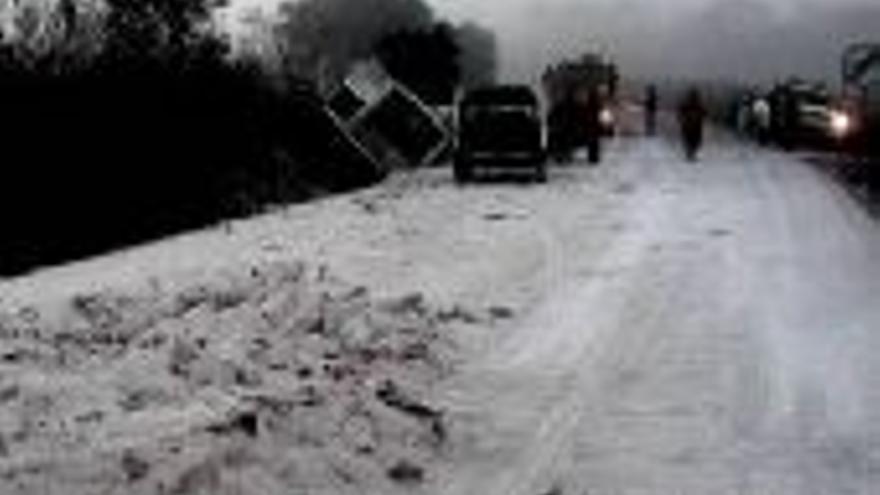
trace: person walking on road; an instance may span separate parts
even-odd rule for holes
[[[679,106],[679,120],[685,152],[687,159],[695,162],[703,143],[704,122],[706,115],[706,109],[701,95],[698,89],[691,88]]]
[[[769,141],[771,129],[772,111],[771,106],[765,97],[757,96],[752,105],[752,114],[754,125],[754,132],[759,144],[766,145]]]
[[[648,136],[652,136],[656,135],[657,114],[659,101],[657,89],[653,84],[647,87],[644,105],[645,119],[645,131]]]

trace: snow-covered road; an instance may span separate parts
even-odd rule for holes
[[[511,329],[498,344],[448,388],[447,402],[468,426],[464,451],[449,474],[444,494],[756,494],[871,494],[880,491],[880,306],[880,232],[843,191],[816,171],[789,157],[727,142],[710,149],[701,164],[685,164],[667,143],[642,141],[622,150],[613,175],[627,184],[628,198],[616,206],[620,227],[597,252],[574,248],[596,233],[571,226],[554,240],[568,263],[565,282],[547,289],[549,296]]]
[[[526,495],[735,494],[739,495],[872,494],[880,492],[880,346],[880,229],[845,192],[813,168],[788,156],[720,139],[697,164],[685,163],[667,140],[632,138],[614,142],[603,165],[592,169],[581,163],[552,169],[547,185],[489,183],[457,188],[448,169],[401,174],[376,188],[281,211],[152,245],[3,282],[0,286],[0,305],[48,313],[74,296],[105,291],[171,290],[234,268],[301,261],[385,300],[420,294],[436,311],[458,314],[467,324],[454,327],[460,368],[427,394],[448,422],[448,442],[430,462],[422,487],[405,486],[401,491],[449,495]],[[314,493],[364,493],[381,485],[329,484]],[[269,493],[284,484],[279,480],[258,492]]]

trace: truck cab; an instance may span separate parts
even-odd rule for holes
[[[542,77],[543,88],[550,107],[548,146],[550,153],[557,161],[567,162],[576,149],[590,144],[591,139],[614,136],[617,131],[617,93],[620,77],[617,66],[610,58],[594,53],[586,53],[577,59],[564,61],[546,68]],[[600,101],[590,101],[594,98]]]

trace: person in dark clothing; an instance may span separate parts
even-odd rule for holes
[[[798,117],[799,112],[798,105],[795,95],[790,89],[786,88],[782,93],[781,104],[781,109],[782,129],[780,135],[780,144],[784,150],[789,151],[795,148],[796,132],[799,124]]]
[[[658,94],[657,89],[653,84],[647,87],[644,105],[645,119],[645,131],[647,135],[652,136],[656,135],[656,129],[658,105]]]
[[[584,130],[586,143],[588,150],[588,158],[590,163],[595,164],[599,163],[601,159],[601,148],[602,126],[600,117],[602,110],[602,100],[598,88],[593,87],[588,91],[584,109],[585,114],[584,119]]]
[[[698,89],[692,88],[687,94],[679,107],[679,119],[686,156],[691,161],[695,161],[703,142],[703,130],[706,111],[701,94]]]
[[[786,150],[790,150],[794,147],[797,127],[798,127],[799,113],[798,105],[794,94],[789,86],[783,84],[775,87],[768,97],[770,106],[771,119],[770,124],[770,135],[775,144]]]

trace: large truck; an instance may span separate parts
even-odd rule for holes
[[[549,110],[548,129],[548,146],[551,156],[558,160],[566,160],[575,149],[587,144],[590,132],[595,132],[588,128],[590,122],[598,121],[601,136],[610,136],[616,132],[617,97],[619,74],[616,64],[608,58],[592,53],[588,53],[575,60],[570,60],[548,67],[543,74],[542,81],[544,93]],[[591,107],[599,115],[588,115]],[[589,101],[592,97],[598,97],[599,103]]]
[[[847,133],[847,148],[854,153],[880,159],[880,42],[875,43],[859,43],[849,46],[844,53],[842,61],[843,105],[846,115],[845,122],[842,118],[838,124]]]

